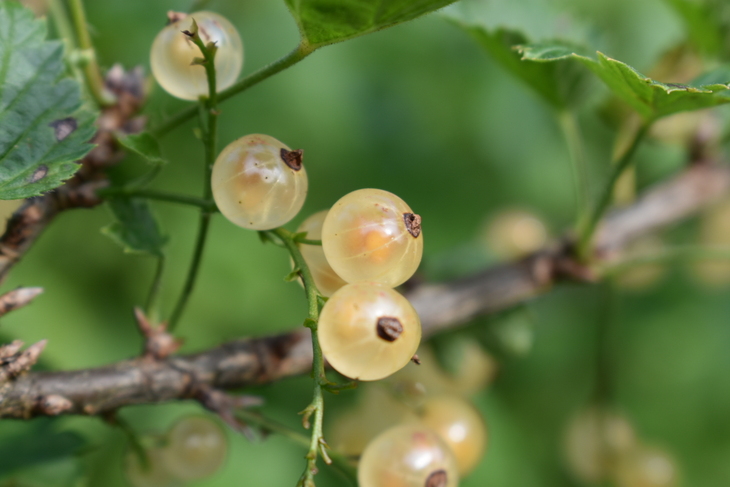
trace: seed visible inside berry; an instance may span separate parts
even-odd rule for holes
[[[323,250],[332,268],[347,282],[370,281],[379,282],[391,287],[400,285],[413,275],[421,261],[423,249],[423,237],[421,229],[421,217],[413,213],[404,201],[394,194],[378,189],[361,189],[346,195],[333,205],[325,220],[322,233]]]
[[[233,223],[245,228],[257,230],[269,230],[280,226],[291,220],[300,210],[306,198],[308,183],[306,171],[301,164],[301,151],[292,151],[286,146],[274,138],[266,135],[254,134],[238,139],[223,149],[214,164],[211,181],[214,199],[222,214]],[[291,167],[292,161],[299,161],[297,170]],[[286,150],[288,163],[282,157],[282,152]]]

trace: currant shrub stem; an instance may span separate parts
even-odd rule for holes
[[[216,76],[214,60],[216,50],[215,46],[206,46],[195,32],[191,39],[200,49],[204,59],[203,66],[206,72],[209,89],[209,95],[207,99],[201,99],[199,106],[193,108],[201,114],[200,123],[203,134],[204,153],[203,201],[212,201],[211,174],[216,155],[218,110],[216,88]],[[198,230],[194,252],[183,289],[169,321],[168,331],[173,332],[179,322],[195,285],[207,238],[212,211],[208,208],[201,207]]]
[[[312,430],[309,445],[309,450],[306,456],[307,465],[297,485],[299,487],[314,487],[314,476],[317,472],[316,461],[321,454],[326,463],[330,463],[326,449],[326,444],[323,437],[324,389],[331,385],[327,379],[325,373],[324,360],[318,337],[319,301],[320,294],[315,284],[310,270],[299,249],[293,233],[283,228],[278,228],[270,231],[284,243],[294,261],[294,265],[303,282],[308,304],[308,318],[305,322],[305,326],[311,329],[312,335],[313,357],[312,376],[314,380],[314,388],[313,399],[309,406],[303,411],[305,427],[311,424]]]
[[[589,209],[589,184],[584,150],[582,142],[582,137],[576,115],[572,112],[566,109],[558,114],[558,121],[567,145],[571,167],[571,171],[574,185],[576,210],[576,222],[580,222],[585,218],[584,213]]]
[[[106,106],[111,104],[115,101],[111,95],[105,89],[104,81],[101,75],[101,72],[97,62],[95,52],[88,29],[88,25],[82,0],[68,0],[71,14],[76,34],[78,45],[80,49],[89,53],[90,57],[84,64],[83,69],[88,87],[91,94],[94,99],[99,106]]]
[[[293,442],[307,448],[310,446],[310,438],[292,429],[287,426],[256,413],[249,410],[244,409],[236,412],[236,416],[244,422],[248,424],[257,426],[266,432],[277,434],[287,438]],[[332,450],[328,453],[332,461],[332,465],[345,476],[354,485],[356,485],[356,469],[352,465],[347,456],[337,451]]]
[[[613,193],[613,189],[618,179],[630,164],[637,149],[649,129],[651,123],[647,122],[638,130],[629,146],[619,159],[612,166],[611,173],[608,180],[603,188],[596,205],[588,217],[579,224],[578,235],[578,255],[585,260],[588,257],[593,236],[598,223],[610,205]]]
[[[602,277],[613,277],[643,265],[672,263],[677,262],[690,262],[708,260],[730,260],[730,247],[726,246],[682,246],[672,247],[655,251],[650,254],[640,255],[628,258],[617,263],[609,264],[597,270]]]
[[[125,435],[133,452],[137,458],[143,471],[148,471],[151,467],[150,461],[146,449],[142,444],[137,434],[128,422],[117,414],[114,414],[107,422],[107,424],[111,424],[119,428]]]
[[[182,204],[195,207],[215,213],[219,211],[213,200],[178,194],[155,190],[143,189],[115,188],[108,188],[97,191],[97,194],[102,197],[117,196],[137,197],[152,200]]]
[[[217,94],[217,99],[220,103],[242,92],[264,80],[292,66],[302,60],[314,51],[311,48],[301,45],[284,57],[245,77],[230,87]],[[160,137],[190,119],[194,118],[196,113],[196,107],[190,107],[183,110],[158,126],[151,129],[151,133],[155,136]]]
[[[163,274],[165,263],[165,258],[162,254],[157,257],[157,263],[154,277],[148,295],[145,305],[146,316],[153,322],[157,322],[159,318],[159,313],[158,306]]]

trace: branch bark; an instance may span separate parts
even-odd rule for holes
[[[236,340],[197,354],[169,357],[163,360],[144,357],[92,369],[74,371],[29,373],[0,386],[0,418],[28,418],[41,415],[68,414],[90,415],[107,413],[128,405],[155,403],[184,399],[194,399],[201,388],[231,389],[267,383],[310,372],[312,360],[311,338],[306,328],[276,336]],[[405,293],[421,317],[425,337],[467,322],[476,316],[503,310],[547,292],[556,283],[567,279],[590,280],[590,273],[570,258],[569,242],[561,242],[519,261],[490,268],[475,275],[445,283],[419,285]],[[595,240],[596,259],[609,259],[635,239],[670,225],[700,210],[726,194],[730,188],[730,168],[706,163],[692,166],[674,178],[651,189],[633,205],[613,211],[603,220]]]

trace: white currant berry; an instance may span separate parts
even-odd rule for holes
[[[206,44],[213,42],[217,48],[215,55],[216,78],[217,92],[233,85],[241,71],[243,63],[243,47],[241,39],[234,26],[225,18],[213,12],[203,11],[190,14],[168,25],[156,36],[151,49],[150,61],[153,75],[163,89],[175,97],[187,100],[196,100],[203,96],[208,96],[209,92],[206,71],[202,65],[192,65],[194,59],[203,57],[201,50],[183,31],[191,28],[193,18],[197,24],[199,38]]]
[[[514,259],[522,257],[543,247],[547,241],[548,234],[545,226],[541,219],[529,211],[518,209],[506,209],[496,214],[488,220],[483,233],[483,239],[488,249],[499,258],[506,259]]]
[[[408,300],[392,289],[378,283],[362,282],[346,285],[333,294],[323,308],[319,319],[318,332],[322,352],[335,370],[348,377],[361,380],[379,380],[392,374],[403,367],[410,361],[417,349],[421,338],[421,327],[418,315]]]
[[[404,201],[394,194],[378,189],[362,189],[347,194],[334,204],[325,219],[322,231],[323,249],[328,261],[337,274],[347,282],[374,281],[393,287],[400,285],[413,275],[421,261],[423,250],[423,239],[420,216],[416,215]]]
[[[183,418],[173,425],[167,434],[167,445],[163,452],[162,458],[166,467],[176,478],[186,481],[198,480],[212,475],[224,462],[228,447],[225,431],[214,421],[204,416],[193,416]]]
[[[662,449],[641,445],[621,457],[616,472],[616,483],[618,487],[673,487],[677,485],[679,478],[678,469],[673,458]]]
[[[143,467],[137,452],[131,450],[127,453],[125,461],[125,475],[132,487],[177,487],[181,485],[178,479],[168,470],[163,458],[163,449],[154,447],[146,450],[147,468]]]
[[[302,255],[308,266],[319,292],[326,297],[330,297],[333,293],[347,283],[338,275],[334,271],[326,259],[323,249],[320,245],[314,245],[300,244],[300,250]],[[307,234],[306,238],[313,240],[320,240],[322,235],[322,226],[328,211],[324,210],[311,215],[297,228],[297,233],[306,232]]]
[[[411,408],[391,394],[389,390],[380,383],[363,383],[357,388],[360,392],[356,407],[345,411],[335,417],[333,421],[327,425],[326,437],[329,445],[336,451],[349,456],[357,456],[361,455],[366,446],[380,433],[396,425],[407,422],[416,422],[418,418]]]
[[[612,411],[596,407],[592,407],[580,412],[571,418],[567,430],[565,440],[565,454],[568,465],[573,475],[579,480],[586,483],[596,483],[606,480],[614,470],[618,459],[626,452],[634,448],[635,444],[635,436],[633,428],[625,418]]]
[[[473,471],[480,461],[485,451],[487,444],[487,430],[482,416],[470,402],[457,396],[442,395],[428,399],[421,408],[420,414],[422,423],[436,432],[451,449],[457,462],[460,477],[464,477]]]
[[[358,467],[358,479],[359,487],[457,487],[459,482],[458,469],[453,454],[448,447],[434,431],[420,424],[403,424],[385,431],[375,438],[363,452]]]
[[[302,164],[302,150],[293,151],[274,138],[266,135],[252,134],[238,139],[225,147],[216,160],[213,168],[211,181],[214,200],[221,212],[228,220],[241,227],[256,230],[269,230],[280,226],[291,220],[300,210],[305,201],[308,187],[307,173]]]

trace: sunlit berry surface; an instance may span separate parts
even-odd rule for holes
[[[451,449],[457,462],[460,476],[464,477],[473,471],[483,457],[487,444],[487,431],[483,418],[473,405],[466,400],[457,396],[442,395],[427,400],[421,410],[421,420],[425,425],[434,430]]]
[[[322,295],[329,297],[346,283],[339,275],[337,275],[328,262],[321,246],[304,244],[300,246],[300,250],[312,274],[315,284]],[[327,209],[314,214],[309,217],[298,227],[297,232],[307,232],[307,239],[320,240],[322,235],[322,228],[324,220],[328,212]]]
[[[377,189],[362,189],[347,194],[334,204],[324,222],[322,233],[323,249],[332,268],[347,282],[376,281],[394,287],[404,282],[413,275],[421,261],[423,250],[423,235],[420,229],[420,220],[416,231],[409,231],[406,220],[414,213],[401,198],[389,192]]]
[[[388,376],[399,370],[409,362],[419,346],[421,335],[421,327],[419,318],[412,306],[402,295],[392,289],[377,283],[362,282],[344,286],[332,295],[323,308],[319,322],[319,339],[324,356],[337,371],[350,378],[362,380],[377,380]]]
[[[199,47],[182,31],[191,29],[192,19],[196,21],[200,38],[206,44],[213,42],[218,47],[215,58],[217,92],[234,84],[241,71],[243,64],[243,46],[240,36],[232,23],[220,15],[213,12],[202,11],[190,14],[185,18],[167,26],[156,36],[151,49],[150,62],[153,75],[162,88],[175,97],[187,100],[196,100],[202,96],[208,96],[209,90],[205,68],[200,65],[191,65],[194,59],[203,57]]]
[[[458,468],[452,452],[434,431],[422,425],[416,424],[406,424],[394,427],[384,432],[373,440],[367,447],[361,457],[358,468],[358,477],[359,487],[456,487],[459,482]]]
[[[259,230],[266,230],[278,227],[288,222],[299,212],[306,198],[308,186],[307,174],[304,166],[294,169],[285,162],[282,156],[282,151],[291,152],[288,147],[274,138],[267,135],[253,134],[239,138],[223,149],[214,164],[211,183],[215,201],[222,214],[233,223],[244,228]]]

